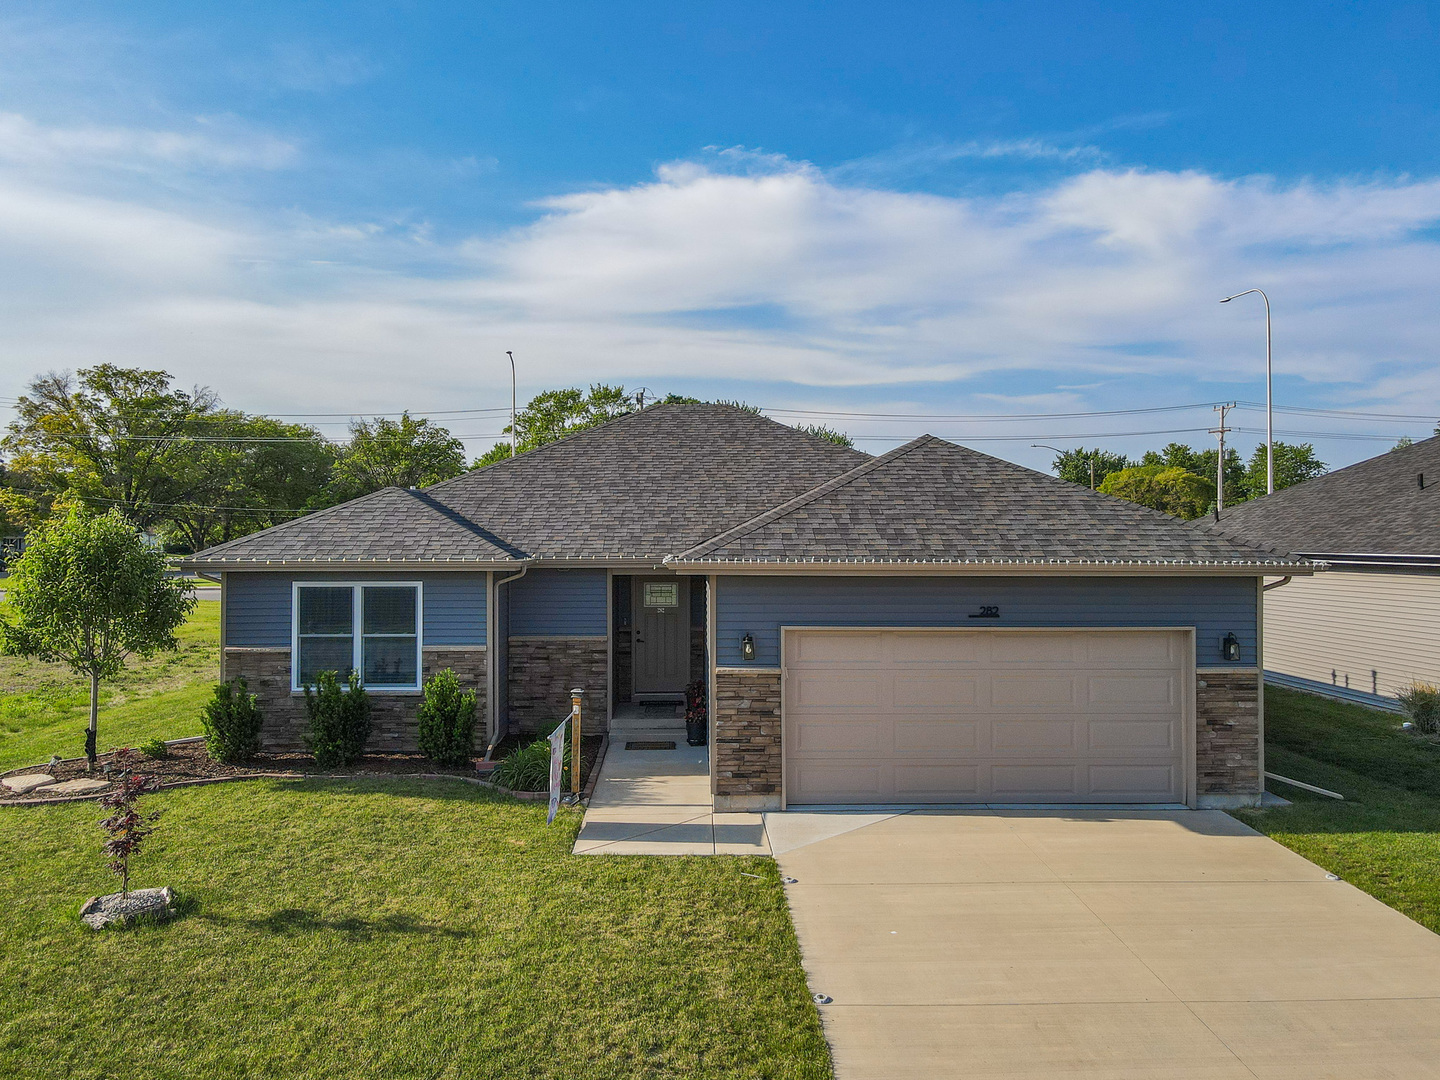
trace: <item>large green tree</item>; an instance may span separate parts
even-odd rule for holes
[[[1052,468],[1061,479],[1088,487],[1092,480],[1092,462],[1094,483],[1097,487],[1108,475],[1126,468],[1133,464],[1124,454],[1106,451],[1099,448],[1091,449],[1080,447],[1058,453],[1052,464]]]
[[[1099,487],[1100,491],[1188,520],[1201,516],[1214,504],[1215,490],[1214,481],[1184,469],[1163,464],[1133,466],[1110,474]]]
[[[64,664],[90,680],[90,712],[84,751],[92,769],[96,760],[100,682],[118,675],[130,655],[148,656],[177,646],[175,631],[197,603],[187,581],[168,576],[164,553],[147,545],[131,522],[117,509],[96,517],[73,505],[63,517],[51,519],[32,529],[25,552],[13,563],[6,588],[11,618],[0,618],[0,644],[6,652]]]
[[[1327,464],[1319,459],[1311,444],[1289,444],[1282,442],[1274,442],[1275,487],[1277,491],[1324,474],[1327,470]],[[1250,498],[1259,498],[1267,493],[1267,463],[1266,446],[1262,443],[1256,449],[1250,459],[1245,475],[1244,486]]]
[[[1172,441],[1159,451],[1147,451],[1142,457],[1140,465],[1163,465],[1174,468],[1181,468],[1214,481],[1219,450],[1218,445],[1204,450],[1197,450],[1185,444]],[[1233,447],[1227,447],[1224,480],[1226,505],[1232,505],[1250,498],[1245,462]]]
[[[424,418],[416,419],[405,412],[398,421],[385,418],[352,422],[350,443],[341,450],[332,472],[331,492],[336,499],[354,498],[387,486],[422,487],[456,476],[465,470],[464,444],[446,429]]]
[[[516,423],[518,450],[525,452],[636,411],[636,399],[620,385],[592,384],[587,392],[575,387],[546,391],[534,397],[517,414]],[[509,440],[496,444],[471,466],[477,468],[487,466],[512,456]],[[507,425],[503,430],[508,435],[512,429]]]
[[[102,364],[76,373],[53,373],[36,378],[18,401],[3,447],[10,456],[9,466],[50,495],[68,490],[92,502],[117,508],[139,527],[146,528],[164,519],[174,505],[193,500],[200,479],[191,465],[197,448],[195,439],[219,405],[214,393],[204,388],[188,393],[171,387],[167,372]]]

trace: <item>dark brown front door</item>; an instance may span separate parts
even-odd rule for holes
[[[636,576],[632,579],[633,691],[636,696],[682,694],[689,679],[689,625],[690,619],[689,580],[684,577],[649,578]]]

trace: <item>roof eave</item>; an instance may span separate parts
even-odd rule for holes
[[[426,569],[456,571],[468,571],[512,568],[527,564],[528,560],[518,559],[446,558],[442,559],[395,558],[381,559],[336,556],[299,559],[274,558],[182,559],[177,564],[182,571],[235,571],[322,570],[326,569],[363,570]]]
[[[1198,560],[1150,561],[1106,560],[954,560],[938,561],[825,559],[791,560],[675,560],[667,560],[667,568],[681,571],[734,574],[837,574],[860,575],[998,576],[1015,575],[1086,576],[1300,576],[1313,574],[1316,568],[1310,561]]]

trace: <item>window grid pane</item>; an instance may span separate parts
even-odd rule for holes
[[[353,634],[353,588],[346,587],[302,587],[297,590],[298,616],[298,627],[300,635],[321,634]]]
[[[363,640],[363,682],[370,686],[401,686],[412,687],[417,684],[417,655],[415,635],[396,635],[376,636],[366,635]]]
[[[318,674],[323,671],[335,671],[342,680],[347,678],[353,667],[353,635],[309,635],[299,638],[299,685],[314,685]]]
[[[416,588],[409,586],[399,587],[364,587],[363,592],[364,634],[398,634],[417,635],[416,617],[417,613]]]

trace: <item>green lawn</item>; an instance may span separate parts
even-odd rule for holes
[[[1433,930],[1440,932],[1440,744],[1399,731],[1400,716],[1274,687],[1266,689],[1267,770],[1343,793],[1342,803],[1273,782],[1269,789],[1294,802],[1290,807],[1235,812],[1242,820]]]
[[[103,686],[99,724],[99,749],[137,744],[153,737],[172,738],[201,734],[200,710],[218,676],[219,602],[200,601],[188,622],[179,630],[180,650],[159,654],[148,660],[131,660],[124,675]],[[89,681],[75,676],[65,666],[0,655],[0,771],[46,761],[55,753],[67,758],[83,756],[89,704]]]
[[[547,828],[543,806],[517,803],[455,781],[256,781],[160,793],[150,803],[165,810],[151,850],[137,861],[136,887],[168,883],[181,893],[183,916],[170,924],[95,933],[78,922],[77,907],[87,896],[115,889],[99,855],[98,809],[91,803],[0,812],[0,1076],[109,1078],[228,1077],[380,1078],[829,1077],[828,1053],[808,994],[775,863],[763,858],[570,856],[579,814],[567,813]]]

